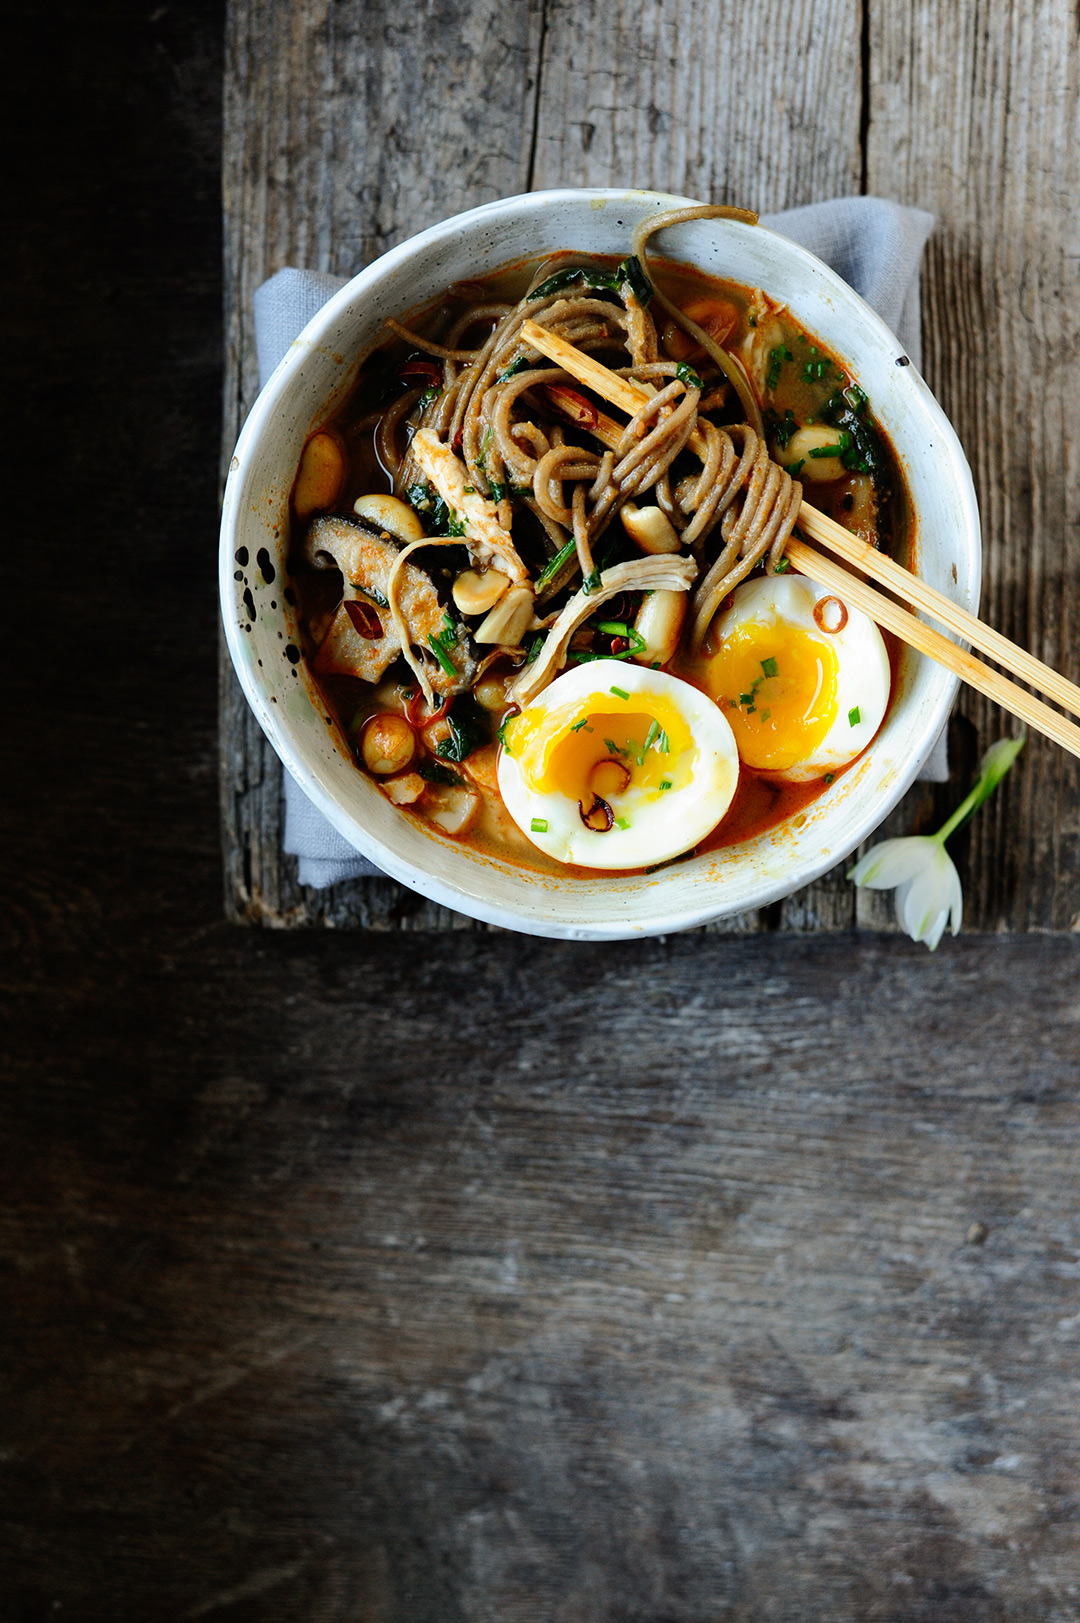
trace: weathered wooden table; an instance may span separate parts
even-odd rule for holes
[[[474,0],[402,7],[348,0],[233,0],[228,40],[225,164],[228,365],[225,436],[227,453],[257,390],[250,295],[262,279],[287,263],[348,274],[432,221],[498,196],[557,185],[636,185],[769,211],[862,190],[920,206],[937,214],[924,279],[924,372],[958,430],[974,470],[985,528],[985,618],[1075,679],[1080,676],[1080,396],[1071,384],[1080,302],[1076,105],[1079,40],[1069,0],[772,0],[753,7],[723,0]],[[281,854],[281,769],[224,668],[222,741],[227,904],[233,917],[261,923],[479,928],[382,880],[357,881],[320,894],[297,885],[294,860]],[[1077,762],[1038,739],[960,851],[969,928],[1065,931],[1080,924],[1080,804]],[[785,903],[734,922],[741,930],[890,928],[891,901],[852,890],[839,869]],[[943,792],[917,787],[887,825],[895,833],[942,820],[983,748],[1010,724],[992,706],[965,692],[952,730],[953,783]]]

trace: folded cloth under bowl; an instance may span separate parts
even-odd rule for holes
[[[870,196],[836,199],[762,217],[762,223],[814,253],[849,283],[875,310],[896,335],[915,366],[920,366],[920,266],[923,249],[934,221],[931,214]],[[303,327],[347,279],[317,272],[287,267],[261,285],[253,298],[260,385],[264,384]],[[379,875],[380,870],[359,853],[314,807],[287,770],[284,774],[286,809],[284,850],[298,858],[300,883],[320,889],[354,877]],[[945,781],[949,775],[944,732],[920,774],[929,781]]]

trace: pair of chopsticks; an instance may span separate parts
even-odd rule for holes
[[[904,642],[938,662],[969,685],[1080,758],[1080,728],[1029,693],[821,553],[793,535],[785,551],[794,567],[853,605]],[[797,522],[799,529],[842,559],[926,614],[1076,716],[1080,716],[1080,688],[926,584],[923,580],[871,547],[803,499]],[[594,392],[631,416],[651,398],[648,391],[623,378],[561,338],[530,320],[524,323],[521,338]],[[590,432],[612,449],[622,436],[624,426],[600,413]],[[691,450],[704,451],[704,439],[696,429],[687,444]]]

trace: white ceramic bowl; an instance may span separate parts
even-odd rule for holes
[[[897,693],[881,731],[859,763],[816,800],[800,828],[786,823],[737,847],[688,860],[650,876],[550,877],[488,859],[402,815],[355,766],[299,656],[298,629],[285,597],[289,494],[305,439],[351,386],[358,364],[378,340],[384,319],[426,302],[456,280],[475,277],[527,256],[569,250],[624,254],[640,217],[691,201],[649,192],[559,190],[497,201],[434,226],[383,256],[333,296],[298,338],[256,401],[237,445],[225,491],[220,554],[220,593],[228,645],[245,694],[278,754],[313,802],[348,840],[395,879],[440,903],[487,922],[538,935],[582,939],[613,939],[679,931],[772,902],[807,884],[844,858],[881,822],[914,780],[947,717],[957,682],[945,670],[908,650],[900,662]],[[976,612],[980,579],[980,531],[970,471],[952,427],[913,366],[900,363],[898,343],[871,309],[817,258],[773,232],[732,222],[699,221],[652,239],[654,252],[768,291],[841,357],[860,381],[904,468],[916,518],[915,541],[919,571],[931,585]],[[257,560],[269,556],[274,578],[268,583]]]

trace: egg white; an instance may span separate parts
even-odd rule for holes
[[[540,728],[557,712],[568,712],[558,724],[560,738],[567,736],[574,719],[608,711],[651,714],[647,697],[652,694],[672,704],[691,734],[692,745],[680,758],[681,772],[689,771],[689,781],[660,793],[630,787],[610,799],[614,811],[629,825],[599,832],[584,825],[578,799],[564,793],[538,790],[528,779],[520,761],[505,747],[501,750],[496,771],[502,800],[515,823],[533,844],[557,861],[599,869],[625,869],[650,866],[667,860],[695,846],[722,819],[730,804],[738,782],[739,764],[734,735],[725,717],[709,697],[680,679],[626,662],[605,659],[585,663],[562,674],[527,707],[525,717]],[[623,702],[612,694],[613,687],[630,696]],[[533,828],[537,820],[547,828]]]
[[[887,649],[878,626],[862,612],[847,604],[847,620],[842,629],[829,633],[813,619],[817,602],[838,597],[836,593],[801,575],[772,575],[745,582],[734,590],[730,606],[714,625],[711,641],[718,647],[740,627],[781,623],[800,629],[832,646],[837,658],[837,713],[824,738],[802,758],[786,769],[772,769],[766,776],[789,782],[808,781],[850,763],[866,748],[878,731],[887,710],[891,686],[891,670]],[[857,723],[849,718],[857,710]]]

